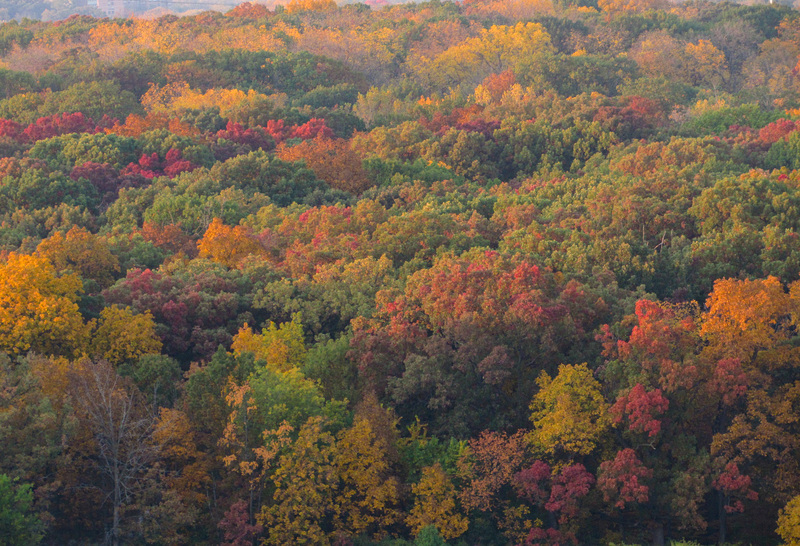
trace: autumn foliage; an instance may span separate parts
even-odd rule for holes
[[[800,19],[788,3],[666,3],[659,0],[477,0],[429,2],[299,0],[243,3],[223,13],[176,2],[149,12],[99,17],[104,4],[57,1],[1,3],[0,28],[0,544],[442,545],[759,544],[800,541],[800,159]],[[150,3],[122,2],[127,11]]]

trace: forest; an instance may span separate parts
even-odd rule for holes
[[[398,545],[800,545],[800,13],[791,7],[696,0],[476,0],[336,5],[332,0],[292,0],[284,7],[245,3],[226,12],[113,20],[78,14],[52,23],[25,18],[0,25],[0,545]]]

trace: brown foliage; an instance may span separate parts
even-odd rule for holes
[[[369,188],[372,184],[363,167],[362,158],[358,153],[354,151],[349,140],[339,139],[315,138],[291,147],[281,145],[277,151],[278,156],[285,161],[294,161],[305,160],[308,167],[313,170],[317,177],[327,182],[331,187],[355,194],[359,194]]]

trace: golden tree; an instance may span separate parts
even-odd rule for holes
[[[19,354],[31,351],[52,355],[78,356],[83,348],[86,340],[87,328],[78,309],[77,301],[82,290],[81,278],[72,273],[59,276],[52,264],[44,256],[10,253],[4,263],[0,264],[0,341],[0,348],[12,354]]]

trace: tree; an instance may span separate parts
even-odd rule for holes
[[[665,31],[659,30],[645,33],[641,36],[631,51],[631,56],[639,65],[646,74],[655,77],[663,75],[670,80],[684,80],[685,76],[683,72],[684,47],[682,43]]]
[[[697,44],[688,43],[685,48],[685,54],[687,58],[687,66],[689,81],[695,85],[709,85],[715,90],[728,80],[730,76],[725,59],[724,53],[715,47],[710,41],[700,39]]]
[[[637,383],[627,394],[620,396],[615,404],[611,407],[610,412],[614,417],[616,423],[621,423],[623,416],[628,418],[629,430],[637,432],[646,432],[651,439],[661,431],[661,421],[656,418],[667,411],[669,407],[669,400],[664,397],[659,388],[647,393],[641,383]]]
[[[136,97],[128,91],[121,90],[118,84],[110,81],[92,81],[73,84],[64,90],[47,95],[44,103],[39,110],[39,114],[46,115],[80,112],[86,116],[96,120],[101,119],[104,115],[113,118],[123,119],[132,113],[140,113],[142,109]]]
[[[603,494],[605,502],[620,510],[635,504],[642,504],[647,502],[649,498],[649,488],[645,483],[652,475],[652,471],[643,465],[633,449],[627,448],[618,452],[613,461],[605,461],[601,463],[598,471],[597,486]]]
[[[639,13],[658,9],[665,8],[666,4],[660,0],[598,0],[598,6],[602,11],[606,12],[610,15],[615,15],[635,13]]]
[[[325,192],[327,185],[315,177],[313,171],[296,164],[283,161],[273,155],[261,150],[235,157],[215,165],[210,170],[209,175],[224,187],[233,186],[242,189],[247,196],[257,192],[269,196],[277,206],[287,206],[294,202],[301,202],[311,194],[318,191]]]
[[[32,511],[34,496],[30,484],[17,485],[16,481],[4,474],[0,474],[0,546],[11,546],[25,544],[38,544],[43,536],[44,525],[38,516]]]
[[[722,471],[717,479],[716,489],[723,494],[721,509],[727,512],[738,512],[743,500],[755,500],[750,492],[748,480],[757,485],[753,493],[758,493],[758,498],[780,505],[789,501],[800,488],[798,456],[800,445],[798,438],[798,422],[794,416],[800,406],[800,382],[796,381],[773,388],[749,389],[745,410],[734,416],[727,428],[714,436],[710,453],[719,460]],[[733,497],[733,503],[723,497]],[[728,469],[729,464],[736,465]]]
[[[97,451],[94,463],[99,471],[108,479],[106,493],[112,504],[111,542],[116,546],[122,542],[121,532],[124,505],[132,501],[137,488],[149,465],[155,462],[158,452],[157,446],[153,444],[154,418],[146,411],[138,389],[129,385],[116,373],[107,361],[86,361],[74,371],[70,383],[70,391],[79,416],[94,437]]]
[[[294,429],[284,420],[277,429],[263,429],[263,420],[258,419],[257,411],[271,411],[271,407],[259,407],[263,400],[253,396],[253,392],[249,384],[237,385],[231,376],[224,394],[226,402],[230,409],[227,425],[218,443],[227,454],[222,458],[225,466],[241,476],[247,485],[249,496],[245,506],[247,515],[246,522],[252,525],[253,516],[259,512],[258,505],[267,479],[273,471],[282,448],[291,443],[289,435]],[[229,511],[227,525],[234,525],[236,513]],[[246,530],[239,525],[239,532]]]
[[[305,361],[307,352],[304,344],[303,331],[299,315],[293,315],[291,323],[283,323],[277,326],[272,322],[257,335],[245,324],[233,339],[232,347],[234,354],[238,356],[245,352],[251,352],[257,359],[265,361],[270,369],[274,371],[285,371],[293,369],[299,369]]]
[[[587,496],[595,482],[594,476],[580,463],[565,466],[559,470],[553,469],[543,461],[537,460],[529,467],[522,470],[514,475],[513,484],[518,496],[546,513],[549,526],[546,530],[536,526],[527,529],[529,540],[533,538],[541,539],[549,535],[558,537],[563,533],[563,541],[572,537],[571,541],[575,543],[574,532],[577,526],[575,521],[581,513],[581,499]]]
[[[207,358],[214,354],[219,345],[229,346],[232,337],[245,321],[252,320],[252,316],[245,309],[245,296],[251,289],[251,282],[238,270],[228,270],[225,266],[206,260],[195,260],[190,262],[178,262],[169,270],[158,271],[130,269],[125,279],[121,279],[113,286],[102,293],[107,303],[130,307],[134,312],[142,314],[149,311],[156,323],[156,330],[164,345],[164,352],[173,357],[187,360],[199,357]]]
[[[337,7],[336,3],[332,0],[291,0],[286,7],[287,12],[291,14],[307,11],[326,11],[335,10]]]
[[[297,439],[286,453],[280,456],[272,478],[275,486],[271,505],[264,505],[258,517],[258,523],[264,525],[268,532],[265,543],[277,545],[286,544],[312,544],[329,545],[328,531],[332,517],[337,508],[338,501],[335,497],[335,489],[338,479],[333,461],[331,447],[336,439],[324,429],[325,419],[313,416],[300,429]]]
[[[228,227],[223,224],[221,219],[214,218],[202,239],[198,240],[199,257],[204,258],[209,258],[230,268],[237,267],[241,261],[252,255],[262,255],[264,251],[262,246],[252,234],[249,229],[243,226]]]
[[[468,486],[461,491],[460,498],[465,508],[491,512],[498,510],[502,499],[502,490],[512,483],[515,476],[521,469],[526,457],[524,432],[520,431],[510,436],[499,433],[483,431],[479,437],[469,441],[469,450],[459,462],[460,472],[468,481]]]
[[[356,536],[367,533],[377,540],[387,536],[387,529],[399,520],[400,483],[396,477],[391,475],[390,450],[395,446],[387,445],[386,438],[381,436],[374,428],[373,423],[363,415],[357,415],[352,426],[341,431],[337,436],[334,448],[333,463],[340,481],[339,487],[336,493],[337,505],[334,526],[349,535]]]
[[[89,351],[93,358],[106,360],[115,365],[136,360],[143,355],[159,353],[163,345],[156,333],[156,325],[151,314],[147,311],[142,314],[136,314],[128,307],[109,306],[102,310],[95,330],[92,335]]]
[[[91,280],[97,283],[100,290],[109,286],[114,282],[114,275],[120,271],[118,258],[113,255],[105,238],[91,234],[88,230],[75,226],[68,231],[65,235],[60,232],[56,232],[50,237],[42,241],[37,248],[37,253],[47,258],[59,272],[70,272],[78,274],[85,280]]]
[[[283,145],[276,151],[279,158],[285,161],[294,161],[305,160],[306,164],[315,174],[317,178],[326,182],[330,187],[346,191],[358,195],[373,185],[362,165],[362,157],[352,149],[350,141],[346,139],[316,138],[305,140],[299,144],[289,147]]]
[[[415,502],[406,520],[407,524],[411,527],[412,533],[416,538],[427,526],[434,526],[445,539],[457,538],[467,531],[469,520],[461,514],[456,502],[457,494],[450,478],[438,462],[434,465],[423,468],[421,480],[412,486]]]
[[[457,45],[452,46],[433,59],[422,59],[419,67],[413,69],[438,88],[445,88],[465,83],[474,86],[491,74],[498,74],[510,69],[521,75],[520,66],[531,66],[542,56],[552,51],[550,37],[543,26],[538,23],[527,22],[509,26],[496,25],[481,31],[479,36],[467,39]]]
[[[796,496],[785,505],[780,511],[778,519],[778,527],[777,532],[787,544],[795,544],[800,542],[800,496]]]
[[[51,263],[42,256],[11,253],[0,267],[0,322],[0,348],[13,354],[21,354],[30,350],[53,355],[78,355],[83,350],[87,329],[79,312],[77,302],[83,285],[77,275],[70,273],[59,276]]]
[[[250,514],[248,510],[248,505],[246,501],[240,500],[232,504],[226,513],[224,518],[219,522],[218,526],[224,533],[224,546],[251,546],[256,539],[263,533],[263,526],[260,524],[250,524]]]
[[[739,358],[746,362],[752,362],[759,351],[770,349],[790,335],[789,313],[790,309],[790,298],[777,278],[770,277],[766,279],[749,280],[721,279],[715,281],[714,288],[706,303],[707,311],[703,314],[700,332],[709,343],[708,351],[719,357]]]
[[[611,418],[608,412],[609,407],[602,395],[599,384],[585,363],[578,365],[560,365],[558,375],[553,379],[544,371],[537,381],[540,391],[534,396],[530,406],[534,429],[528,437],[537,451],[558,456],[563,454],[570,457],[590,454],[602,439],[611,424]]]

